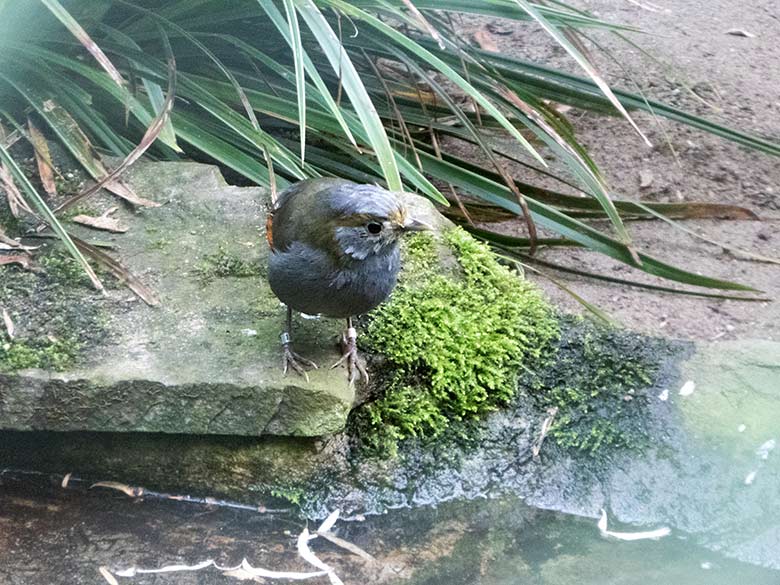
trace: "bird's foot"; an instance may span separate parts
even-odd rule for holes
[[[369,376],[365,368],[360,359],[356,343],[357,333],[354,327],[349,327],[346,332],[342,337],[342,357],[330,368],[335,368],[346,362],[348,371],[348,378],[350,386],[353,386],[359,375],[366,384],[369,380]]]
[[[290,368],[291,368],[309,382],[309,377],[306,369],[318,369],[317,364],[301,356],[291,349],[291,342],[288,335],[282,334],[283,358],[283,369],[285,376]]]

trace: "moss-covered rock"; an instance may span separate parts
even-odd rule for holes
[[[62,340],[54,338],[35,338],[27,340],[13,340],[3,343],[0,349],[0,373],[33,368],[57,371],[64,371],[73,364],[78,354],[79,344],[71,339]]]
[[[524,373],[520,380],[523,395],[542,409],[554,414],[549,436],[562,447],[594,453],[606,446],[617,448],[640,448],[647,443],[646,418],[643,414],[650,399],[657,400],[653,392],[657,392],[655,385],[660,368],[674,355],[680,353],[680,345],[660,338],[651,338],[625,331],[595,325],[579,318],[567,317],[563,321],[560,335],[546,365]]]
[[[366,346],[386,359],[385,367],[387,387],[380,398],[366,407],[358,419],[370,427],[370,436],[373,442],[391,441],[412,436],[437,436],[453,421],[483,414],[510,400],[516,394],[518,373],[522,367],[535,367],[558,333],[556,316],[537,288],[507,267],[500,264],[487,246],[478,242],[460,228],[450,228],[443,233],[443,245],[454,260],[449,271],[441,272],[440,246],[431,235],[421,234],[409,241],[405,249],[405,270],[391,299],[375,312],[367,327]]]

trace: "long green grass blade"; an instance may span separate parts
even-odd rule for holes
[[[283,0],[289,28],[289,36],[291,49],[293,53],[293,58],[295,70],[297,95],[298,101],[298,111],[301,157],[301,164],[303,164],[305,159],[306,139],[306,92],[305,73],[303,59],[303,48],[297,14],[295,7],[292,0]]]
[[[66,27],[92,55],[95,59],[117,85],[121,87],[124,85],[124,80],[119,72],[103,51],[92,39],[86,31],[72,15],[62,6],[58,0],[40,0]]]
[[[312,0],[296,0],[296,7],[317,40],[335,72],[339,75],[348,96],[367,133],[370,143],[379,162],[389,189],[399,191],[403,189],[401,178],[389,140],[371,99],[354,65],[329,24]]]
[[[613,93],[610,87],[593,66],[560,30],[553,25],[527,0],[513,0],[527,13],[562,47],[569,53],[599,88],[614,106],[628,121],[648,146],[653,146]]]
[[[266,166],[259,163],[257,158],[249,155],[230,143],[218,137],[217,133],[205,126],[203,120],[189,112],[175,111],[173,117],[180,138],[195,147],[210,157],[256,183],[266,186],[270,186],[270,177]],[[283,188],[289,185],[288,181],[282,177],[276,177],[278,187]]]
[[[489,113],[495,119],[541,164],[546,167],[548,165],[531,144],[499,110],[496,106],[454,69],[420,44],[404,35],[367,12],[361,10],[341,0],[330,0],[334,6],[349,16],[364,21],[386,36],[398,45],[403,47],[419,58],[425,63],[440,72],[451,82],[455,84]]]
[[[563,236],[624,263],[634,265],[631,253],[624,244],[613,239],[585,224],[531,198],[526,198],[536,223]],[[505,208],[518,215],[522,212],[519,205],[506,187],[476,174],[465,170],[429,154],[420,152],[426,171],[437,178],[451,183],[485,200]],[[642,264],[642,269],[649,274],[690,285],[728,290],[758,291],[752,287],[720,279],[704,276],[672,266],[646,254],[639,254]]]

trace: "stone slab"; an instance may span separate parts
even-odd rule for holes
[[[137,163],[127,174],[127,181],[140,196],[162,203],[160,207],[134,210],[124,206],[114,216],[131,229],[126,234],[109,234],[72,225],[73,231],[85,239],[106,241],[114,247],[112,253],[159,296],[160,306],[149,307],[122,286],[110,289],[108,302],[86,292],[85,303],[96,302],[106,305],[103,341],[87,347],[76,368],[63,372],[31,370],[0,374],[0,429],[70,431],[133,431],[257,436],[263,434],[315,436],[341,431],[356,397],[343,369],[329,369],[339,356],[336,341],[343,323],[333,320],[296,318],[293,332],[297,350],[324,367],[310,373],[310,382],[295,374],[283,376],[279,337],[285,317],[284,308],[272,294],[264,276],[268,251],[264,231],[269,194],[262,188],[228,186],[216,167],[194,163]],[[98,198],[87,212],[102,213],[113,201]],[[436,213],[428,202],[417,201],[413,204],[429,214]]]

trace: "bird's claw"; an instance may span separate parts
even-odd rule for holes
[[[331,366],[331,370],[345,363],[347,364],[349,383],[351,387],[356,381],[359,373],[366,385],[369,381],[369,375],[359,356],[356,343],[357,334],[354,328],[350,327],[347,331],[346,335],[342,335],[342,346],[343,352],[341,357],[336,363]]]
[[[309,381],[309,377],[305,368],[314,369],[319,369],[316,363],[301,356],[291,349],[290,344],[288,343],[283,344],[283,369],[285,376],[288,372],[289,368],[291,368],[297,373],[305,378],[308,383]]]

